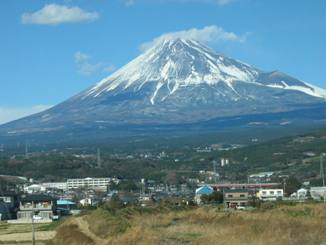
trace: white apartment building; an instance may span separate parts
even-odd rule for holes
[[[65,182],[49,182],[45,183],[40,184],[45,187],[47,189],[57,189],[65,191],[67,190],[67,183]]]
[[[269,200],[274,201],[272,200],[282,199],[284,195],[283,189],[260,189],[258,193],[257,192],[257,197],[262,200]]]
[[[112,178],[84,178],[82,179],[68,179],[67,182],[67,188],[70,189],[84,188],[95,189],[106,189],[110,182],[113,181]]]

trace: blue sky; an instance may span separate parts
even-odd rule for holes
[[[56,104],[85,89],[106,76],[140,54],[143,47],[154,39],[167,33],[184,31],[184,35],[196,36],[208,45],[218,51],[267,71],[280,70],[304,81],[326,88],[325,68],[326,46],[326,1],[320,0],[311,1],[307,0],[170,0],[73,0],[50,1],[35,0],[8,0],[0,2],[0,86],[0,123],[35,112]]]

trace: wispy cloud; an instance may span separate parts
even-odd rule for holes
[[[80,63],[86,61],[91,58],[90,55],[89,55],[85,53],[83,53],[79,51],[78,51],[74,54],[74,58],[76,63]]]
[[[153,40],[142,44],[140,48],[142,51],[146,50],[151,47],[157,43],[162,42],[163,40],[179,38],[196,40],[202,43],[206,43],[206,44],[219,42],[223,41],[240,42],[244,42],[248,34],[240,35],[236,34],[233,32],[228,32],[218,26],[214,25],[212,26],[207,26],[201,29],[193,28],[192,29],[175,32],[166,33],[158,37],[153,39]]]
[[[108,65],[103,68],[103,72],[104,71],[108,73],[112,73],[113,72],[117,69],[116,66],[111,64],[112,65]]]
[[[65,5],[53,4],[48,4],[41,9],[35,12],[31,13],[24,13],[21,17],[21,22],[24,24],[28,24],[51,25],[56,25],[64,23],[72,23],[88,21],[93,21],[99,18],[99,14],[96,12],[88,12],[78,7],[74,6],[70,7]]]
[[[34,105],[36,106],[26,107],[0,107],[0,125],[23,117],[37,113],[45,110],[50,108],[52,106],[46,105]]]
[[[93,63],[91,61],[91,55],[84,53],[80,51],[77,51],[74,55],[74,59],[76,64],[78,68],[78,72],[83,75],[88,76],[92,75],[100,71],[103,72],[110,73],[117,69],[116,68],[113,64],[109,64],[101,62]]]
[[[222,6],[228,5],[238,0],[156,0],[156,2],[163,3],[191,3],[189,2],[196,3],[211,3],[216,4]],[[152,0],[123,0],[125,6],[131,6],[136,4],[137,3],[152,2]]]
[[[128,7],[133,5],[136,4],[136,0],[125,0],[124,2],[125,6],[129,6]]]
[[[215,1],[218,5],[222,5],[221,6],[230,4],[236,1],[237,0],[215,0]]]

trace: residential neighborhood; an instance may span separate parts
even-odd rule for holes
[[[300,188],[292,193],[285,193],[281,183],[269,183],[265,178],[263,183],[198,183],[196,188],[192,189],[186,185],[174,186],[176,185],[168,185],[149,180],[142,179],[130,189],[118,190],[119,183],[123,183],[127,181],[113,177],[93,178],[68,179],[66,182],[55,182],[37,183],[27,179],[23,182],[16,183],[13,190],[10,184],[11,190],[5,190],[7,186],[3,183],[0,198],[0,216],[1,220],[6,220],[11,223],[23,223],[32,222],[32,217],[40,217],[36,222],[51,222],[65,216],[79,214],[81,210],[90,207],[95,207],[102,203],[108,202],[113,196],[117,196],[125,205],[138,205],[145,206],[152,202],[160,202],[172,198],[176,198],[177,202],[195,203],[197,205],[203,205],[215,203],[215,205],[223,204],[224,210],[243,210],[247,208],[253,208],[253,200],[259,200],[262,202],[302,202],[310,200],[323,201],[326,196],[326,187],[312,187]],[[12,176],[3,176],[3,178],[10,179],[22,179],[22,177]],[[269,174],[260,174],[264,178]]]

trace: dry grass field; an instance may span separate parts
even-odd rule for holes
[[[32,224],[12,224],[4,222],[0,222],[0,245],[9,245],[13,244],[18,245],[30,245],[32,238]],[[55,231],[56,227],[63,221],[58,221],[50,223],[43,223],[35,224],[35,234],[37,245],[42,245],[46,241],[54,237],[56,233]]]
[[[84,216],[71,218],[59,227],[56,237],[49,244],[62,245],[66,244],[75,245],[80,244],[117,245],[134,244],[159,245],[172,244],[183,245],[192,244],[255,245],[326,245],[326,205],[320,204],[298,204],[292,206],[282,205],[269,209],[263,209],[248,211],[225,212],[215,207],[201,207],[188,210],[141,214],[129,214],[122,217],[111,215],[102,210]]]

